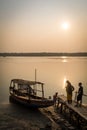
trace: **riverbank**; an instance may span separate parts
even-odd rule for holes
[[[0,130],[62,130],[60,126],[60,125],[57,124],[51,119],[49,115],[49,111],[46,111],[46,109],[41,109],[37,110],[33,109],[29,109],[24,107],[19,106],[15,104],[1,104],[0,107]]]
[[[23,53],[23,52],[16,53],[18,52],[11,52],[13,53],[9,52],[2,52],[4,53],[0,53],[0,56],[3,57],[58,57],[62,56],[73,57],[87,57],[87,52],[71,52],[73,53],[69,52],[71,53],[63,52],[30,52],[32,53],[27,52]]]

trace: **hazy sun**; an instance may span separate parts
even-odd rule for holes
[[[62,24],[62,28],[65,30],[67,30],[69,27],[69,23],[67,22],[63,22]]]

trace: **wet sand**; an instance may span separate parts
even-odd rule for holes
[[[7,103],[9,104],[0,104],[0,130],[46,130],[46,126],[49,124],[52,125],[52,121],[45,115],[47,114],[44,114],[43,109],[39,110],[41,109],[34,110],[36,109],[31,109],[17,105],[18,104],[13,104]],[[53,130],[56,130],[56,127],[54,127]],[[57,127],[58,129],[58,126]]]

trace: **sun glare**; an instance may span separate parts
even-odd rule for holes
[[[62,58],[62,62],[67,62],[67,57],[63,56]]]
[[[63,90],[65,88],[66,80],[67,80],[65,76],[63,82]]]
[[[69,28],[69,23],[68,22],[64,22],[63,24],[62,22],[62,27],[65,31],[66,30]]]

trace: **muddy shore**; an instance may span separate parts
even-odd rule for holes
[[[55,124],[55,123],[52,119],[50,115],[49,117],[50,111],[49,113],[49,108],[46,109],[48,110],[44,109],[38,109],[38,110],[26,108],[21,106],[19,106],[15,104],[11,104],[7,103],[9,104],[0,104],[0,130],[61,130],[61,126],[57,124]]]

